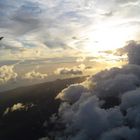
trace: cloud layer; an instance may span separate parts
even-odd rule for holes
[[[100,46],[104,45],[100,43],[100,39],[106,37],[106,31],[110,33],[109,36],[113,35],[115,39],[111,44],[117,39],[112,33],[114,30],[111,31],[107,29],[119,29],[116,31],[124,31],[125,35],[117,35],[124,41],[137,38],[137,36],[139,29],[139,6],[140,0],[130,1],[110,0],[109,2],[94,0],[77,0],[79,1],[69,0],[65,1],[61,0],[49,1],[51,0],[23,0],[22,2],[19,0],[15,0],[13,3],[9,0],[1,0],[0,3],[0,34],[5,37],[0,43],[0,53],[1,59],[28,59],[32,58],[36,59],[49,57],[64,56],[74,56],[73,52],[80,56],[79,51],[85,52],[93,50],[93,52]],[[107,43],[111,42],[110,38],[106,38]],[[95,46],[95,48],[90,48],[91,46]],[[104,44],[105,40],[102,40]],[[127,38],[124,37],[127,36]]]
[[[130,43],[126,46],[125,50],[129,58],[129,63],[121,68],[114,68],[107,70],[102,71],[97,74],[92,76],[84,82],[80,84],[76,84],[72,85],[60,92],[56,98],[63,100],[59,108],[58,118],[55,122],[56,127],[54,128],[53,132],[47,134],[50,138],[54,138],[57,140],[61,139],[62,140],[70,139],[71,140],[88,140],[92,139],[99,140],[123,140],[121,139],[130,140],[134,140],[132,139],[139,140],[140,138],[140,117],[139,119],[140,109],[140,66],[138,62],[139,58],[139,53],[135,53],[135,48],[138,52],[140,49],[138,42],[134,42],[133,45]]]
[[[3,84],[4,84],[9,81],[15,81],[17,77],[18,76],[16,72],[14,72],[14,66],[13,65],[9,66],[5,65],[3,66],[1,66],[0,69],[0,85]]]

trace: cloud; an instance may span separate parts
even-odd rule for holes
[[[122,98],[121,109],[125,110],[129,110],[128,109],[136,106],[140,104],[139,101],[140,97],[139,93],[140,89],[138,87],[138,89],[131,91],[129,91],[122,96]]]
[[[140,65],[140,56],[139,58],[140,50],[140,46],[139,42],[135,41],[131,40],[133,41],[129,41],[127,46],[124,48],[127,53],[128,57],[128,60],[130,64],[135,64]]]
[[[22,103],[16,103],[18,104],[14,104],[12,107],[8,107],[4,112],[3,115],[5,115],[9,113],[9,112],[13,112],[18,110],[22,110],[26,108],[25,107]]]
[[[0,73],[0,92],[12,89],[23,86],[27,86],[32,84],[36,84],[42,82],[44,82],[48,80],[48,74],[45,72],[41,73],[39,70],[39,66],[38,63],[46,64],[46,59],[42,59],[37,61],[35,60],[30,60],[26,61],[24,60],[20,61],[18,60],[12,61],[14,60],[8,61],[5,62],[8,64],[9,65],[3,65],[6,63],[2,61],[1,60]],[[31,69],[30,70],[23,67],[26,65],[26,66],[30,65],[31,67]],[[21,69],[25,69],[22,71],[21,73]]]
[[[62,68],[58,68],[56,72],[55,71],[56,74],[65,75],[82,75],[83,74],[81,70],[76,69]]]
[[[123,95],[122,98],[121,109],[124,111],[126,111],[126,115],[127,121],[126,123],[130,124],[131,126],[138,129],[139,131],[140,127],[140,121],[139,117],[140,111],[140,104],[139,102],[140,96],[139,92],[140,94],[140,89],[135,89],[137,90],[130,91]]]
[[[23,59],[23,61],[10,61],[6,63],[9,63],[9,65],[4,65],[0,66],[0,91],[3,91],[12,89],[23,86],[27,86],[32,84],[36,84],[42,82],[46,82],[44,81],[48,80],[48,74],[46,73],[37,72],[36,69],[38,69],[38,66],[37,66],[34,71],[34,69],[30,71],[25,70],[25,71],[22,72],[24,73],[20,73],[20,71],[18,71],[19,67],[25,66],[26,64],[26,63]],[[27,63],[32,63],[35,61],[30,60],[32,61]],[[30,64],[32,65],[34,64]]]
[[[9,50],[7,49],[11,50],[15,51],[14,50],[16,51],[25,49],[23,48],[23,44],[20,42],[14,39],[10,39],[10,40],[5,39],[1,41],[0,44],[0,49],[3,50],[1,49],[5,50]]]
[[[63,90],[57,95],[56,99],[58,98],[62,100],[61,104],[58,111],[58,117],[54,123],[56,126],[47,136],[51,138],[55,136],[56,140],[59,139],[65,140],[65,138],[72,140],[88,140],[92,139],[99,140],[118,140],[122,139],[129,140],[134,140],[132,139],[139,140],[140,138],[140,116],[139,118],[140,110],[140,68],[138,54],[136,53],[136,57],[134,54],[130,53],[130,48],[126,49],[128,57],[128,59],[135,60],[137,62],[132,64],[132,61],[127,64],[121,68],[113,68],[109,70],[105,70],[98,73],[92,76],[82,83],[72,85]],[[133,46],[131,43],[131,52],[133,52],[135,47],[139,48],[139,45],[134,43]],[[58,130],[58,123],[61,126]],[[65,129],[62,129],[61,125],[64,126]]]
[[[0,85],[4,84],[11,81],[16,81],[16,79],[18,75],[14,70],[14,65],[3,65],[5,66],[1,66],[0,69]]]
[[[35,106],[33,104],[29,104],[25,105],[22,103],[17,103],[12,106],[7,108],[6,109],[3,114],[3,115],[7,115],[9,113],[22,110],[26,110],[27,112],[28,108]]]
[[[24,2],[23,5],[22,5],[18,8],[17,8],[15,12],[12,16],[11,18],[16,24],[16,28],[15,28],[17,33],[19,34],[23,34],[28,32],[29,31],[35,30],[34,29],[39,27],[40,23],[41,19],[40,21],[39,15],[42,13],[42,9],[41,11],[39,3],[31,1],[26,1],[28,2]]]
[[[93,81],[96,83],[97,83],[95,89],[94,89],[97,95],[103,97],[111,96],[116,97],[123,93],[124,92],[128,90],[128,91],[134,89],[138,86],[139,86],[140,80],[138,76],[139,76],[139,72],[138,74],[132,71],[137,71],[139,68],[138,69],[134,66],[129,66],[127,67],[122,68],[124,69],[115,68],[108,71],[104,71],[96,75],[95,76]]]
[[[33,52],[33,48],[36,49],[37,45],[39,50],[42,49],[37,58],[44,57],[48,57],[48,55],[57,53],[57,55],[61,54],[61,56],[74,55],[73,51],[74,52],[80,51],[85,53],[86,48],[88,48],[84,46],[89,46],[89,42],[91,42],[91,46],[93,42],[97,42],[97,40],[92,40],[94,39],[90,36],[91,32],[96,37],[96,31],[100,31],[100,27],[106,26],[107,28],[119,26],[122,29],[120,26],[125,26],[125,29],[130,30],[129,34],[135,32],[134,35],[139,29],[139,22],[135,19],[139,18],[139,1],[128,1],[112,0],[108,2],[95,0],[96,1],[90,0],[69,1],[57,0],[53,1],[37,0],[25,0],[21,1],[17,0],[11,3],[10,0],[1,0],[0,5],[0,20],[1,18],[0,27],[0,31],[1,35],[5,37],[5,41],[0,48],[0,52],[4,55],[4,58],[11,59],[20,59],[27,58],[25,54],[21,52],[23,51],[31,55],[28,59],[37,56]],[[67,55],[65,53],[66,52],[61,50],[67,50]],[[96,23],[104,23],[100,25]],[[16,47],[21,45],[21,48]],[[72,52],[70,54],[70,48]],[[11,44],[9,43],[12,39]],[[123,7],[125,4],[125,8]],[[117,21],[113,19],[117,19]],[[55,55],[52,56],[55,57]]]
[[[79,58],[78,57],[76,61],[78,62],[81,62],[85,61],[86,58],[84,57],[80,57]]]
[[[28,80],[34,80],[34,79],[38,80],[42,80],[47,78],[49,76],[47,74],[43,74],[39,72],[35,72],[34,70],[32,71],[31,71],[25,74],[22,78]]]
[[[34,80],[34,79],[38,80],[42,80],[47,78],[48,76],[45,72],[45,74],[38,72],[37,72],[33,70],[24,74],[24,76],[20,75],[18,75],[14,69],[16,67],[14,66],[18,64],[21,62],[18,62],[13,65],[4,65],[0,67],[0,85],[2,85],[6,84],[10,82],[17,82],[17,81],[21,82],[23,80]]]
[[[139,41],[131,40],[129,41],[127,41],[127,45],[125,47],[117,49],[118,50],[114,53],[117,55],[121,55],[120,56],[127,54],[128,58],[128,62],[129,64],[133,64],[140,65],[140,60],[139,56],[140,48],[140,42]]]
[[[84,57],[86,56],[81,57],[81,56],[77,58],[76,61],[78,62],[82,62],[86,61],[84,62],[89,61],[94,61],[100,58],[96,56],[92,57],[94,56],[90,56]]]
[[[119,127],[121,128],[114,129],[109,132],[106,133],[102,135],[101,140],[116,140],[117,138],[129,140],[134,140],[132,139],[138,140],[139,138],[139,134],[138,130],[134,129],[135,128],[130,129],[129,127]]]
[[[82,75],[84,70],[85,70],[85,66],[86,65],[82,64],[80,65],[76,67],[77,66],[70,68],[65,67],[67,68],[63,67],[65,68],[58,68],[55,72],[56,74],[63,75]]]
[[[127,3],[132,2],[130,3],[137,2],[139,1],[137,0],[122,0],[124,1],[120,0],[116,0],[116,2],[123,3]]]
[[[43,137],[45,138],[41,138],[38,140],[51,140],[47,137]]]
[[[61,91],[56,97],[56,99],[60,99],[64,101],[74,102],[78,100],[80,97],[82,93],[87,91],[85,87],[81,84],[82,85],[78,84],[75,84],[68,87],[68,88]]]
[[[11,108],[11,110],[12,112],[18,110],[24,109],[26,107],[21,103],[16,103],[18,104],[14,104]]]

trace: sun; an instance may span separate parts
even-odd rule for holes
[[[132,28],[124,27],[102,27],[102,26],[97,29],[92,31],[93,32],[90,32],[88,36],[89,40],[87,43],[87,45],[85,46],[87,50],[96,52],[99,51],[114,50],[118,48],[120,48],[124,46],[128,40],[132,40],[134,37],[134,33],[133,35],[134,30]]]

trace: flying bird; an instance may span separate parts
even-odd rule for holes
[[[0,41],[1,40],[5,37],[0,37]]]

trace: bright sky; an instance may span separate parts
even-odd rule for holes
[[[133,40],[139,40],[140,24],[140,0],[21,0],[0,0],[0,36],[4,36],[4,39],[0,41],[0,64],[1,66],[10,64],[19,65],[27,71],[30,70],[33,76],[37,74],[33,73],[36,67],[39,71],[44,73],[44,65],[48,65],[56,63],[63,63],[67,63],[67,68],[72,67],[69,63],[73,63],[74,70],[75,68],[75,63],[79,60],[77,66],[85,61],[84,65],[97,65],[94,63],[101,62],[111,63],[108,65],[119,65],[117,61],[113,62],[119,58],[110,53],[106,54],[102,52],[109,50],[114,50],[121,47],[125,45],[126,41]],[[54,70],[60,66],[56,65],[51,67],[50,66],[50,71]],[[23,73],[21,69],[18,67],[19,73]],[[65,66],[61,64],[61,68]],[[35,68],[33,65],[35,62]]]

